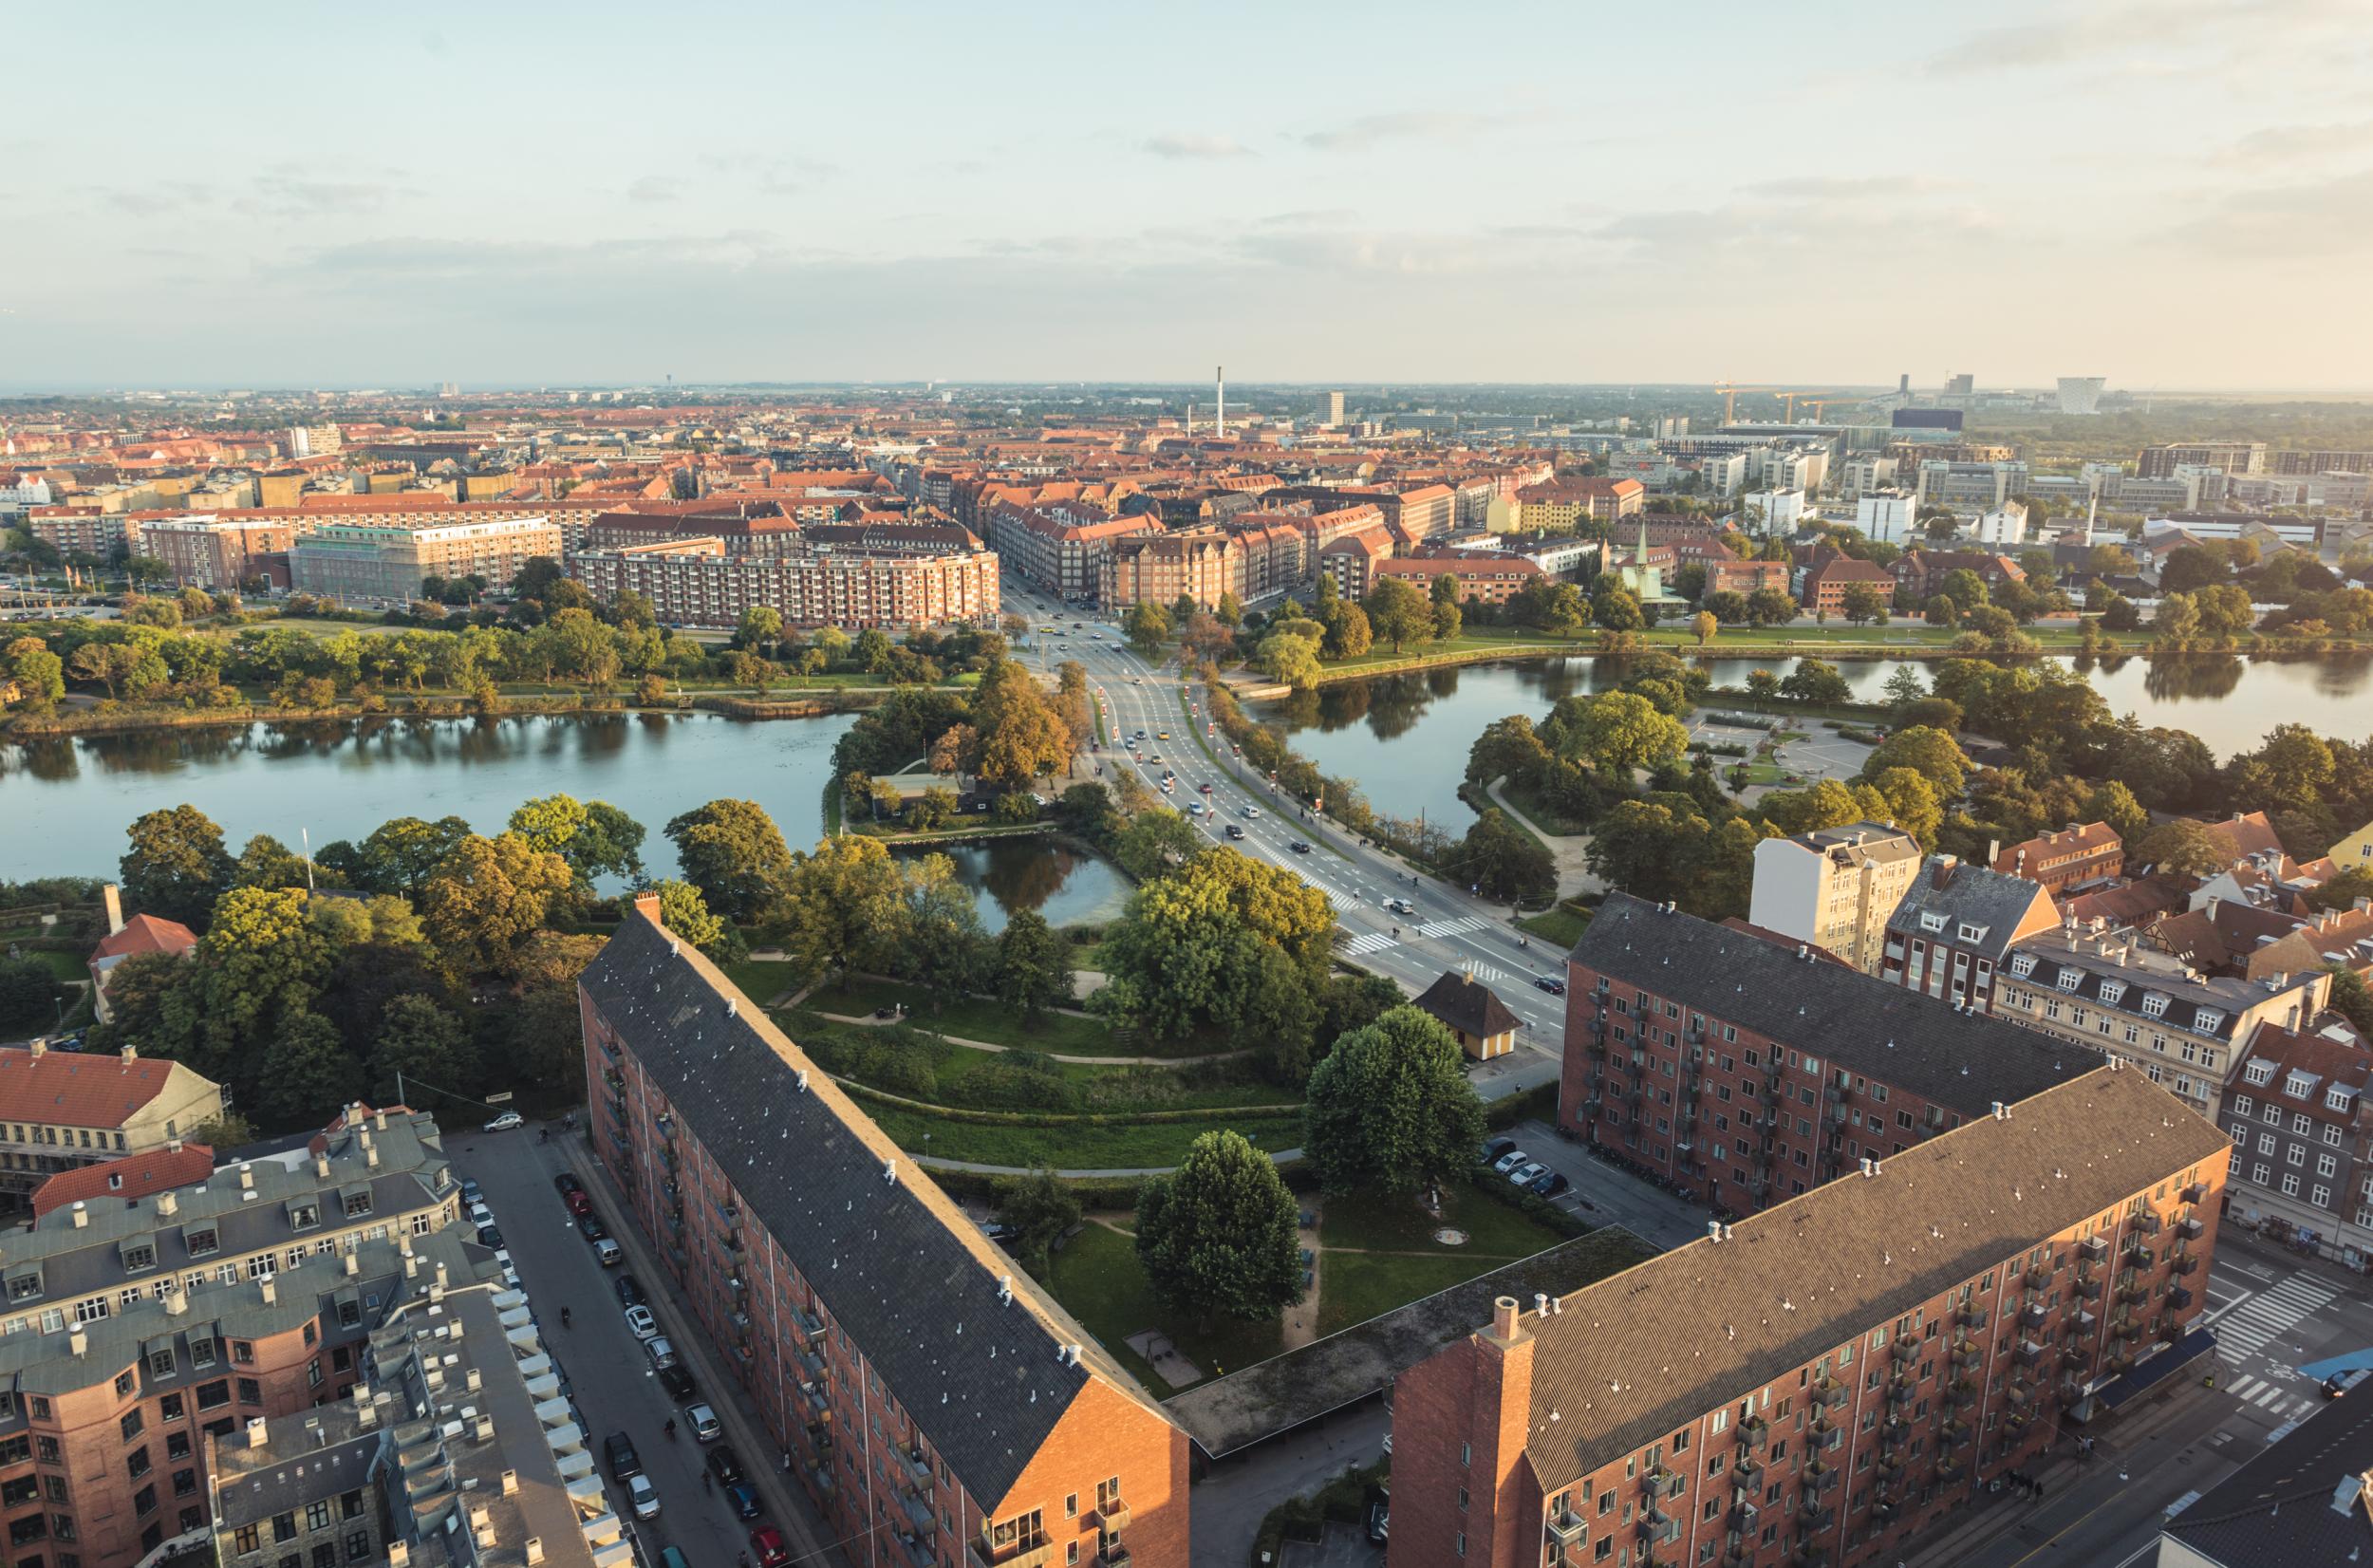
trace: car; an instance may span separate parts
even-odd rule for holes
[[[643,1467],[630,1438],[623,1430],[610,1435],[605,1442],[606,1458],[614,1480],[622,1483],[631,1476],[642,1473]]]
[[[644,1349],[654,1369],[663,1370],[677,1365],[678,1357],[670,1340],[662,1335],[644,1342]]]
[[[2327,1399],[2337,1399],[2346,1392],[2351,1384],[2348,1374],[2345,1372],[2339,1372],[2331,1375],[2322,1382],[2321,1391],[2324,1397]]]
[[[599,1216],[589,1210],[579,1216],[576,1227],[587,1240],[596,1241],[606,1239],[608,1234]]]
[[[697,1385],[688,1371],[680,1366],[659,1370],[658,1380],[670,1398],[680,1403],[695,1400],[698,1393]]]
[[[483,1201],[482,1190],[475,1180],[464,1177],[458,1185],[458,1190],[464,1203],[474,1206],[480,1204]]]
[[[1246,836],[1244,829],[1238,824],[1228,824],[1226,828],[1226,836],[1231,840],[1243,840]]]
[[[1549,1171],[1530,1184],[1528,1189],[1536,1195],[1544,1198],[1552,1198],[1565,1191],[1570,1185],[1569,1179],[1561,1173]]]
[[[1386,1503],[1379,1501],[1369,1504],[1366,1521],[1366,1532],[1368,1540],[1373,1544],[1385,1545],[1389,1539],[1389,1510]]]
[[[1307,842],[1297,839],[1289,843],[1289,849],[1298,854],[1308,854],[1312,852],[1312,847]]]
[[[1385,907],[1392,912],[1404,915],[1413,915],[1415,911],[1412,902],[1405,898],[1394,897],[1385,901]]]
[[[613,1287],[622,1307],[632,1307],[645,1304],[647,1298],[636,1277],[630,1273],[620,1276],[614,1282]]]
[[[1166,730],[1157,732],[1157,739],[1166,740],[1171,738],[1170,732]]]
[[[502,1249],[505,1243],[499,1228],[491,1223],[477,1226],[476,1234],[479,1244],[493,1250]]]
[[[518,1112],[506,1111],[484,1125],[482,1130],[492,1132],[516,1129],[524,1125],[524,1119]]]
[[[593,1250],[599,1265],[603,1267],[617,1266],[624,1261],[624,1252],[619,1242],[606,1236],[593,1241]]]
[[[750,1540],[755,1559],[755,1568],[789,1568],[792,1559],[781,1531],[771,1525],[764,1525],[750,1531]]]
[[[650,1519],[661,1513],[661,1503],[656,1489],[646,1474],[638,1473],[627,1480],[626,1486],[631,1506],[636,1518]]]
[[[684,1408],[683,1419],[698,1443],[706,1444],[717,1442],[722,1435],[721,1424],[714,1409],[705,1403],[697,1403]]]
[[[1205,814],[1205,809],[1202,802],[1189,800],[1186,809],[1188,816],[1199,817]]]
[[[1539,989],[1555,996],[1562,996],[1566,994],[1566,983],[1556,977],[1534,977],[1532,983]]]
[[[706,1468],[719,1484],[731,1484],[743,1480],[746,1473],[734,1450],[730,1447],[721,1445],[706,1453],[703,1462]]]
[[[572,1173],[563,1171],[554,1178],[554,1187],[564,1196],[583,1190],[581,1183]],[[464,1183],[465,1189],[472,1184]]]
[[[592,1204],[589,1195],[581,1188],[568,1193],[565,1198],[565,1204],[570,1214],[581,1218],[593,1214]]]
[[[1519,1166],[1527,1162],[1529,1157],[1521,1149],[1511,1149],[1495,1160],[1492,1167],[1494,1172],[1505,1175]]]
[[[1508,1180],[1513,1186],[1525,1187],[1547,1172],[1547,1167],[1536,1162],[1528,1162],[1518,1167],[1508,1174]]]
[[[1480,1163],[1488,1165],[1516,1150],[1517,1146],[1514,1140],[1502,1138],[1492,1140],[1485,1145],[1482,1152]]]
[[[647,1306],[638,1304],[624,1309],[624,1319],[632,1335],[639,1341],[648,1341],[658,1336],[659,1330],[655,1318]]]
[[[1245,820],[1258,820],[1261,814],[1261,811],[1256,807],[1248,805],[1241,808],[1240,813]]]
[[[760,1518],[763,1508],[754,1485],[746,1481],[726,1484],[723,1489],[725,1498],[738,1519],[747,1521]]]
[[[495,1223],[495,1217],[489,1207],[481,1202],[471,1205],[467,1215],[473,1224],[482,1227]]]

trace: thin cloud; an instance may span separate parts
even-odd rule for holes
[[[284,219],[305,219],[375,212],[400,197],[419,194],[413,188],[386,181],[316,178],[290,171],[272,171],[256,177],[247,194],[232,202],[233,209],[245,215]]]
[[[2115,7],[2079,4],[2063,6],[2047,20],[1987,28],[1928,60],[1927,70],[1936,75],[1974,75],[2074,66],[2129,74],[2169,74],[2175,69],[2166,54],[2215,36],[2229,47],[2224,63],[2229,65],[2243,53],[2287,51],[2330,30],[2361,25],[2362,11],[2349,0],[2263,0],[2237,5],[2229,0],[2133,0]]]
[[[682,183],[673,177],[659,175],[648,175],[636,179],[627,187],[626,194],[629,200],[639,204],[654,204],[671,202],[680,199],[682,194]]]
[[[1505,123],[1504,117],[1455,111],[1407,111],[1359,117],[1340,126],[1305,135],[1301,140],[1313,149],[1334,152],[1357,152],[1399,140],[1457,141]]]
[[[1252,156],[1252,150],[1232,138],[1190,133],[1164,133],[1146,139],[1141,144],[1142,150],[1158,157],[1173,159],[1224,159]]]
[[[2359,155],[2373,147],[2373,119],[2352,121],[2266,127],[2242,137],[2215,158],[2222,164],[2250,167],[2283,165],[2337,156]]]
[[[2255,259],[2292,259],[2361,254],[2373,241],[2373,170],[2364,170],[2327,179],[2238,191],[2225,196],[2208,215],[2167,231],[2169,239],[2197,251],[2225,257]]]

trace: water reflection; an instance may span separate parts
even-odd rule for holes
[[[959,880],[981,893],[980,910],[985,930],[1000,931],[1014,911],[1036,910],[1053,925],[1106,923],[1118,916],[1130,889],[1126,880],[1111,863],[1039,837],[992,839],[976,844],[942,847],[935,850],[954,860]],[[935,852],[920,849],[901,855]]]
[[[2146,660],[2145,691],[2158,701],[2174,701],[2191,699],[2219,700],[2231,696],[2239,686],[2246,666],[2238,657],[2228,654],[2188,654]]]

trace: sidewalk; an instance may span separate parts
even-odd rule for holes
[[[739,1380],[721,1364],[704,1328],[677,1301],[672,1278],[660,1265],[624,1193],[580,1135],[568,1134],[563,1157],[581,1181],[608,1199],[612,1234],[626,1253],[630,1270],[646,1285],[647,1302],[684,1362],[694,1370],[704,1399],[716,1409],[751,1482],[768,1507],[764,1520],[781,1528],[797,1562],[846,1565],[846,1558],[825,1544],[825,1533],[805,1492],[776,1462],[782,1450],[757,1414]]]

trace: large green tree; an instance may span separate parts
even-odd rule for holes
[[[420,909],[427,935],[456,972],[508,971],[513,945],[542,924],[553,901],[570,890],[574,875],[560,855],[538,849],[517,834],[506,832],[491,839],[473,836],[455,849],[432,874],[421,891]]]
[[[1156,1297],[1172,1309],[1207,1322],[1220,1317],[1257,1322],[1272,1318],[1302,1296],[1295,1201],[1270,1160],[1235,1131],[1214,1131],[1199,1135],[1175,1172],[1149,1180],[1142,1190],[1135,1214],[1136,1250]]]
[[[476,1085],[476,1065],[467,1034],[458,1017],[427,996],[407,995],[395,998],[385,1008],[379,1038],[369,1063],[373,1092],[384,1103],[397,1103],[400,1072],[407,1081],[401,1091],[406,1102],[424,1100],[415,1083],[454,1094],[468,1094]]]
[[[1047,1009],[1071,1004],[1074,991],[1069,943],[1051,929],[1044,917],[1033,908],[1014,911],[993,943],[989,968],[998,999],[1018,1011],[1026,1020]]]
[[[186,804],[143,813],[128,829],[130,847],[119,863],[125,902],[134,909],[198,928],[202,926],[218,897],[230,884],[234,868],[219,827],[195,807]]]
[[[1877,746],[1865,760],[1861,777],[1873,780],[1890,768],[1906,767],[1927,779],[1943,800],[1956,799],[1963,792],[1972,764],[1953,735],[1942,730],[1915,724],[1895,731]]]
[[[1587,699],[1564,737],[1561,748],[1566,754],[1623,776],[1639,768],[1652,768],[1680,756],[1688,747],[1688,730],[1679,720],[1660,711],[1650,700],[1631,692],[1616,691]]]
[[[526,801],[512,813],[507,828],[537,849],[558,854],[580,879],[589,884],[601,875],[632,878],[641,872],[640,849],[646,833],[643,826],[618,808],[602,801],[582,802],[563,793]]]
[[[1406,1004],[1340,1037],[1311,1075],[1303,1115],[1303,1145],[1329,1191],[1413,1192],[1447,1182],[1470,1167],[1485,1132],[1484,1108],[1466,1074],[1464,1055],[1449,1029],[1429,1014]]]
[[[382,825],[351,849],[356,885],[372,891],[417,897],[430,876],[453,850],[473,834],[469,823],[458,815],[449,815],[433,822],[411,816],[398,817]],[[330,851],[326,848],[322,860],[331,864]]]
[[[700,888],[713,911],[745,925],[772,905],[792,867],[792,857],[776,826],[761,807],[747,799],[720,798],[669,820],[663,833],[675,845],[684,879]]]
[[[1280,948],[1314,986],[1322,976],[1331,951],[1335,914],[1324,894],[1283,868],[1260,863],[1222,846],[1141,887],[1106,938],[1104,956],[1113,999],[1106,1003],[1162,1037],[1177,1037],[1206,1022],[1232,1029],[1244,1019],[1255,999],[1261,974],[1261,950],[1265,943]]]
[[[855,968],[885,966],[898,952],[906,925],[905,885],[896,863],[878,840],[850,833],[826,839],[794,864],[783,879],[783,893],[773,917],[780,926],[784,945],[812,968],[837,970],[844,985]]]
[[[1485,809],[1449,854],[1445,868],[1455,880],[1467,881],[1481,895],[1497,900],[1545,900],[1555,896],[1557,878],[1555,857],[1535,836],[1510,820],[1497,806]]]
[[[1407,644],[1429,643],[1435,631],[1430,599],[1401,576],[1386,576],[1374,584],[1362,604],[1373,635],[1389,642],[1397,655]]]
[[[1019,662],[1005,659],[984,672],[972,707],[979,738],[976,770],[983,783],[1000,792],[1026,790],[1034,780],[1067,765],[1076,745],[1074,735],[1035,679]]]

